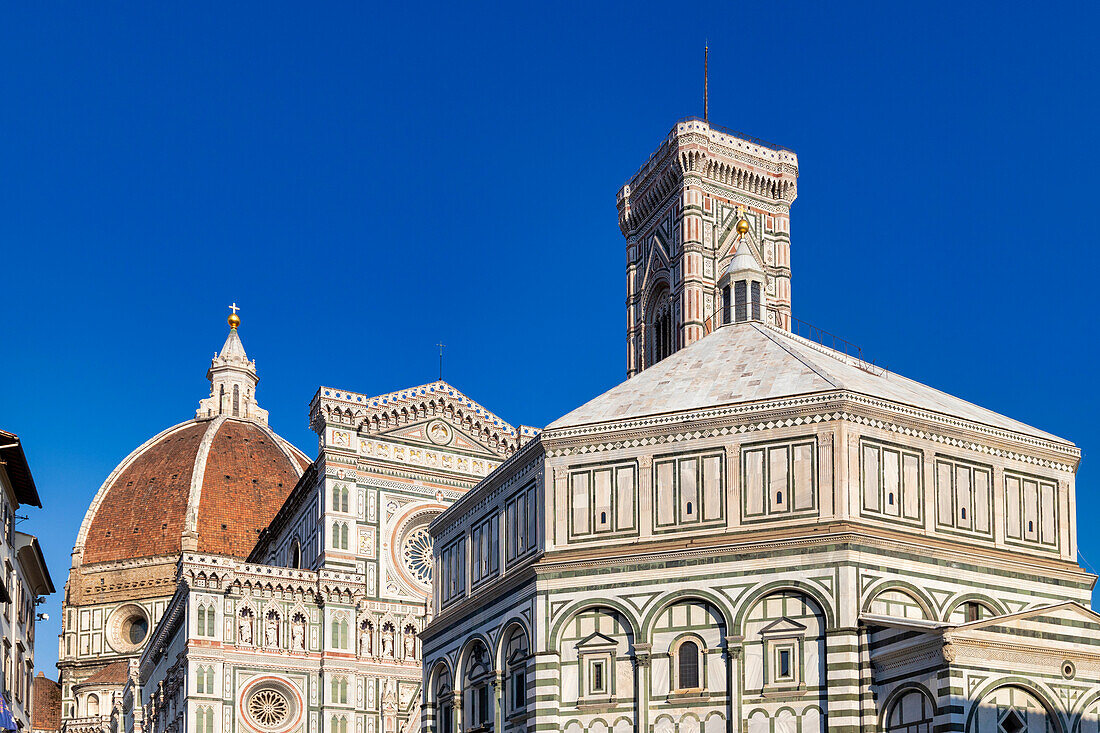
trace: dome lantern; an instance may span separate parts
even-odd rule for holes
[[[211,386],[209,396],[201,401],[196,414],[197,418],[211,418],[223,415],[233,418],[244,419],[266,424],[268,419],[267,411],[259,407],[255,397],[258,378],[255,361],[248,358],[238,332],[241,319],[237,314],[239,307],[234,303],[229,307],[232,311],[227,320],[230,330],[222,349],[212,360],[207,376]]]

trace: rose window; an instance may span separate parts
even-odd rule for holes
[[[251,718],[262,727],[273,728],[286,722],[290,714],[290,703],[284,695],[275,689],[264,688],[252,695],[248,702],[248,712]]]
[[[425,586],[430,585],[432,578],[432,541],[426,526],[420,526],[407,533],[402,544],[402,560],[406,570],[415,580]]]

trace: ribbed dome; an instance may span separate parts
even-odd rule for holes
[[[219,416],[212,419],[195,419],[167,429],[137,449],[114,470],[99,491],[83,523],[77,544],[84,565],[178,554],[185,548],[184,537],[192,538],[189,550],[246,557],[254,546],[260,531],[267,526],[310,462],[307,457],[262,423]]]

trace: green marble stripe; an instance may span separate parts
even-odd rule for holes
[[[1034,581],[1044,585],[1074,589],[1089,590],[1089,582],[1072,583],[1052,580],[1048,577],[991,570],[987,568],[937,560],[924,556],[907,558],[903,553],[888,556],[909,559],[919,565],[936,567],[923,572],[894,565],[869,565],[861,561],[858,565],[859,569],[906,576],[909,580],[922,579],[942,582],[960,569],[1004,580],[1004,584],[968,580],[964,585],[969,589],[980,589],[1002,593],[1017,594],[1020,580]],[[607,584],[591,583],[593,577],[671,568],[682,571],[686,568],[748,559],[755,555],[728,553],[719,557],[682,559],[674,561],[635,562],[616,566],[552,572],[540,571],[539,578],[553,579],[584,578],[588,581],[585,585],[571,588],[575,592],[595,588],[642,587],[660,582],[659,579],[636,581],[625,584],[609,580]],[[740,572],[724,572],[707,575],[690,575],[691,581],[708,580],[727,581],[734,578],[758,578],[785,572],[789,569],[786,565],[781,567],[756,569]],[[774,559],[811,556],[839,550],[876,554],[867,548],[846,546],[825,546],[808,550],[785,550],[768,552],[766,557]],[[799,562],[801,572],[834,570],[838,566],[853,566],[853,561],[831,559],[817,563]],[[1028,592],[1032,596],[1065,601],[1064,595],[1042,590]],[[569,591],[556,587],[552,592],[556,595]],[[960,583],[949,581],[945,590]],[[943,568],[949,568],[953,574],[945,575]]]

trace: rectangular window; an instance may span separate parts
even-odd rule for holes
[[[754,320],[761,320],[761,286],[759,282],[753,281],[751,284],[751,318]]]
[[[764,505],[764,489],[763,450],[754,450],[744,452],[744,481],[746,496],[746,514],[751,516],[765,514]]]
[[[477,702],[475,714],[477,720],[482,724],[488,723],[490,718],[489,695],[489,689],[487,685],[483,685],[476,690],[476,698]]]
[[[1055,550],[1059,544],[1057,533],[1057,488],[1055,483],[1041,478],[1024,475],[1017,475],[1006,472],[1004,478],[1005,518],[1005,532],[1007,540],[1035,545],[1045,545]]]
[[[590,667],[591,683],[591,693],[598,694],[606,693],[605,668],[605,662],[601,660],[592,662]]]
[[[815,439],[796,442],[758,446],[747,446],[742,448],[742,499],[746,518],[760,518],[797,512],[808,512],[816,509],[816,479],[817,473]]]
[[[675,523],[675,508],[674,463],[670,462],[660,463],[655,467],[656,475],[655,481],[657,513],[656,522],[657,526],[668,526]]]
[[[616,528],[622,530],[629,530],[634,528],[634,495],[636,483],[636,474],[634,466],[626,466],[616,470]]]
[[[572,478],[572,509],[573,533],[577,535],[588,534],[590,513],[589,506],[589,473],[573,473]]]
[[[526,502],[526,493],[520,493],[517,497],[514,503],[514,513],[513,517],[514,527],[513,533],[515,537],[513,554],[522,554],[526,549],[526,532],[527,514],[528,508]]]
[[[778,652],[777,676],[779,680],[784,680],[791,679],[793,676],[791,661],[791,650],[788,648],[780,648]]]
[[[789,510],[787,494],[788,490],[788,451],[786,446],[768,449],[768,501],[770,513],[785,512]]]
[[[721,520],[723,516],[724,504],[723,476],[722,472],[723,460],[721,456],[712,456],[703,458],[703,480],[704,494],[702,503],[703,511],[703,521],[710,521]]]
[[[517,670],[512,677],[512,710],[522,710],[526,705],[526,678],[524,670]]]
[[[570,475],[570,498],[571,536],[576,537],[591,534],[608,534],[633,530],[636,524],[635,513],[636,465],[632,463],[627,465],[607,466],[572,471]],[[528,536],[528,545],[534,547],[533,536],[534,529],[533,524]]]
[[[885,517],[894,517],[919,522],[922,516],[921,506],[922,502],[920,475],[921,454],[904,450],[900,447],[861,438],[860,463],[860,480],[861,506],[863,515],[877,515]]]
[[[695,523],[699,517],[697,487],[698,466],[695,459],[679,460],[679,485],[680,523]]]
[[[740,323],[748,319],[747,303],[747,281],[741,280],[734,283],[735,299],[735,321]]]
[[[941,456],[936,458],[937,525],[944,528],[988,536],[992,535],[991,504],[991,468]]]
[[[610,469],[594,471],[595,499],[594,526],[595,532],[603,532],[610,531],[613,527],[613,519],[611,515],[611,483],[612,473]]]
[[[537,528],[536,524],[538,513],[536,499],[536,488],[533,487],[527,490],[525,497],[525,514],[527,526],[526,537],[526,546],[525,550],[531,550],[535,548],[537,540]]]
[[[657,528],[672,529],[677,526],[697,524],[701,522],[719,522],[724,518],[723,455],[680,456],[654,460],[654,502],[657,507]]]

